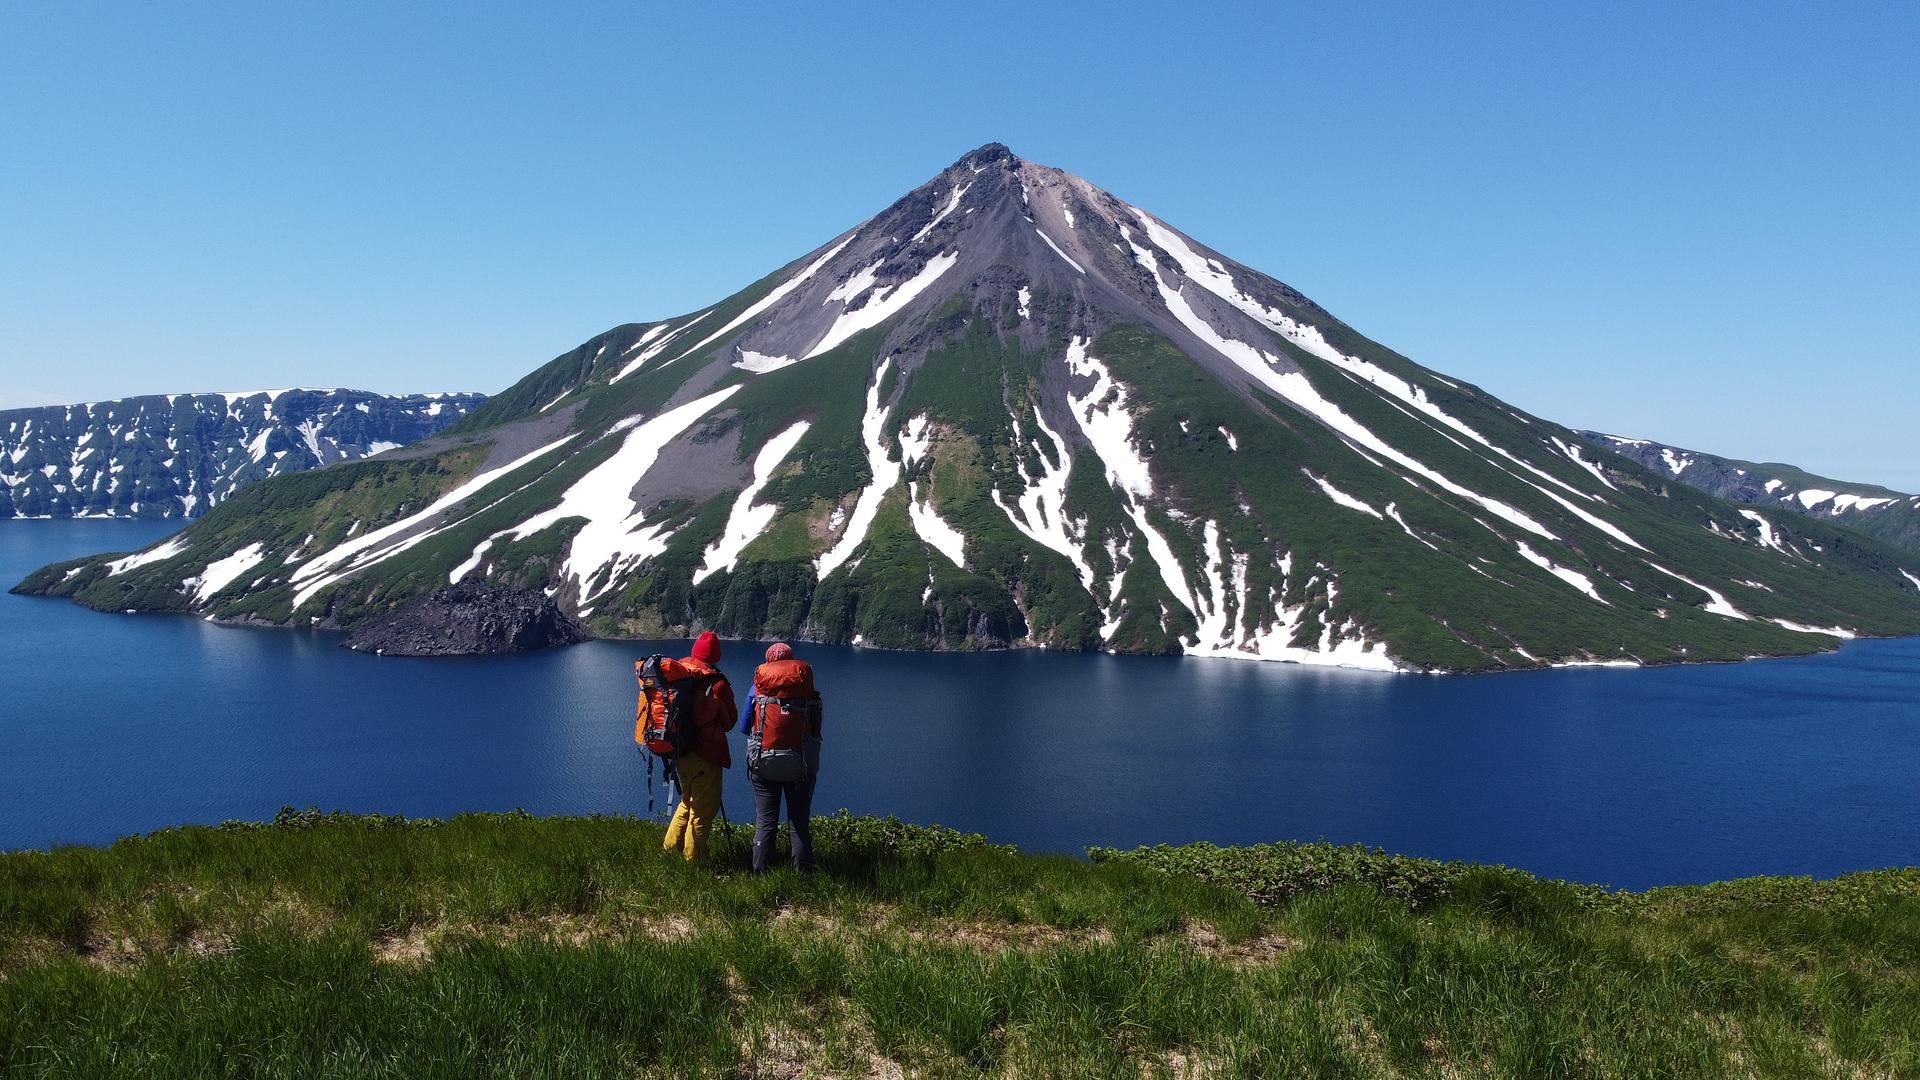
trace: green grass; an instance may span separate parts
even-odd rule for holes
[[[722,829],[713,868],[691,867],[659,851],[659,826],[630,819],[471,815],[440,822],[285,811],[274,824],[172,829],[108,847],[0,854],[0,1073],[25,1076],[707,1076],[886,1075],[1525,1076],[1920,1075],[1920,870],[1878,871],[1827,881],[1773,878],[1627,894],[1544,880],[1503,868],[1429,862],[1319,844],[1100,851],[1092,862],[1029,855],[951,831],[841,815],[817,821],[820,873],[747,876],[743,828]]]

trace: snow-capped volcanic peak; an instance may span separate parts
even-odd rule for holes
[[[533,371],[451,435],[427,441],[387,471],[370,462],[355,499],[307,498],[313,509],[202,537],[115,569],[81,567],[43,587],[109,605],[141,581],[199,611],[344,626],[452,579],[539,588],[602,634],[720,633],[949,650],[1008,646],[1172,652],[1383,669],[1480,670],[1561,663],[1636,664],[1806,651],[1838,637],[1801,628],[1920,633],[1920,593],[1882,550],[1841,538],[1824,520],[1891,506],[1882,494],[1782,481],[1760,495],[1801,518],[1716,501],[1687,487],[1713,467],[1705,455],[1628,440],[1593,443],[1373,343],[1304,296],[1084,179],[986,144],[902,197],[733,295],[691,313],[609,329]],[[323,445],[324,430],[299,425],[240,444],[250,461]],[[108,427],[71,452],[85,457],[120,434]]]

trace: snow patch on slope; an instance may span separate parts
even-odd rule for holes
[[[1857,637],[1856,632],[1842,627],[1821,628],[1801,624],[1784,619],[1775,618],[1770,621],[1788,630],[1800,633],[1825,635],[1834,637],[1844,640],[1851,640]]]
[[[1569,568],[1560,566],[1547,557],[1535,551],[1522,540],[1516,544],[1520,555],[1528,561],[1546,570],[1585,594],[1590,598],[1603,604],[1609,604],[1598,593],[1589,577]]]
[[[915,277],[896,286],[880,288],[869,296],[865,305],[856,310],[842,312],[816,345],[800,359],[810,359],[829,351],[861,331],[877,326],[899,312],[958,262],[958,252],[947,252],[929,260]],[[832,299],[848,302],[861,293],[842,293],[843,286],[830,295]],[[872,266],[863,272],[867,281],[866,289],[872,289]]]
[[[1132,442],[1133,421],[1126,389],[1102,362],[1088,354],[1086,339],[1075,337],[1069,345],[1065,360],[1072,375],[1095,380],[1085,395],[1068,394],[1071,411],[1104,466],[1107,479],[1118,491],[1127,514],[1157,567],[1164,586],[1196,619],[1199,628],[1182,647],[1191,655],[1335,665],[1387,671],[1399,670],[1382,645],[1370,644],[1350,621],[1336,629],[1327,618],[1318,647],[1296,646],[1292,640],[1304,621],[1307,605],[1285,608],[1278,588],[1260,600],[1273,616],[1264,630],[1237,632],[1236,623],[1247,624],[1255,602],[1247,574],[1250,556],[1229,551],[1214,521],[1203,525],[1206,594],[1192,587],[1165,536],[1148,520],[1147,499],[1154,493],[1150,469]],[[1329,571],[1327,609],[1331,612],[1336,591]],[[1109,637],[1117,626],[1110,612],[1104,634]],[[1118,573],[1111,602],[1118,603]]]
[[[175,537],[146,552],[139,553],[111,562],[107,566],[107,576],[113,576],[136,568],[176,557],[187,549],[187,541],[181,537]]]
[[[1268,308],[1242,291],[1219,263],[1204,257],[1190,247],[1180,236],[1140,209],[1129,207],[1144,227],[1151,242],[1169,254],[1186,277],[1274,331],[1309,354],[1330,362],[1341,360],[1343,356],[1328,343],[1318,329],[1293,319],[1277,309]],[[1157,264],[1142,257],[1141,262],[1158,274]],[[1123,226],[1122,231],[1129,243],[1134,243]],[[1143,249],[1133,244],[1137,258]]]
[[[1742,508],[1738,512],[1756,524],[1760,533],[1760,542],[1763,547],[1771,548],[1788,554],[1792,554],[1781,541],[1771,521],[1756,511]]]
[[[664,323],[649,330],[633,348],[637,353],[609,381],[609,385],[616,383],[638,370],[661,353],[685,332],[703,321],[711,314],[711,309],[694,317],[651,345],[646,344],[659,331],[666,329],[668,324]]]
[[[909,483],[908,488],[909,496],[908,509],[910,520],[921,539],[947,557],[957,566],[964,568],[965,536],[940,516],[931,504],[930,492],[927,501],[921,501],[917,483]]]
[[[1085,554],[1085,522],[1069,520],[1065,508],[1067,487],[1072,463],[1068,445],[1048,424],[1036,408],[1035,419],[1041,432],[1054,449],[1051,462],[1038,438],[1030,442],[1039,461],[1039,475],[1027,472],[1024,460],[1018,463],[1025,486],[1015,505],[1009,505],[997,487],[990,492],[991,497],[1018,531],[1035,542],[1068,558],[1074,566],[1084,588],[1099,604],[1095,588],[1096,575]],[[1016,419],[1015,426],[1016,444],[1022,439]],[[1105,616],[1113,605],[1100,605]],[[1110,629],[1103,632],[1103,641],[1112,635]]]
[[[857,231],[851,234],[793,277],[784,282],[719,329],[673,358],[668,364],[696,353],[762,314],[811,278],[819,270],[849,245],[858,235]]]
[[[971,181],[956,188],[951,195],[949,202],[923,227],[910,239],[909,244],[917,243],[922,239],[936,226],[957,208],[965,194],[971,188]]]
[[[569,434],[497,468],[482,471],[436,500],[423,510],[375,530],[353,537],[359,526],[357,522],[345,542],[309,560],[293,572],[290,581],[307,582],[296,591],[292,606],[296,610],[319,592],[349,575],[406,550],[439,530],[424,531],[405,539],[399,538],[476,494],[497,479],[557,449],[575,437]]]
[[[1194,311],[1179,292],[1168,287],[1151,252],[1137,245],[1123,228],[1122,235],[1133,245],[1136,259],[1153,273],[1159,292],[1170,312],[1188,329],[1265,386],[1357,444],[1378,453],[1456,495],[1474,502],[1496,515],[1544,538],[1558,540],[1557,536],[1533,518],[1514,507],[1468,489],[1385,442],[1318,392],[1303,373],[1275,371],[1272,358],[1247,343],[1226,337]]]
[[[783,356],[774,356],[742,349],[740,353],[740,358],[734,362],[732,366],[752,373],[763,374],[791,366],[799,361]]]
[[[846,528],[839,541],[816,561],[817,579],[823,580],[847,562],[865,539],[886,494],[899,482],[903,466],[891,459],[883,431],[888,410],[880,400],[880,387],[892,362],[890,357],[881,362],[868,389],[861,430],[872,479],[858,495]]]
[[[1723,594],[1658,564],[1649,562],[1648,565],[1661,572],[1694,587],[1707,595],[1710,601],[1704,608],[1707,612],[1742,621],[1750,620],[1749,616],[1731,604]]]
[[[583,605],[617,581],[623,573],[664,552],[669,532],[645,522],[643,512],[632,503],[631,491],[653,466],[662,448],[742,388],[737,383],[663,413],[632,428],[612,456],[574,483],[555,506],[528,519],[508,533],[515,541],[530,537],[569,517],[587,519],[573,539],[559,573],[573,580]]]
[[[1035,231],[1046,244],[1063,260],[1076,271],[1083,275],[1087,272],[1081,265],[1069,255],[1049,236],[1043,231],[1036,227]]]
[[[1303,473],[1316,483],[1333,501],[1340,505],[1366,514],[1376,519],[1384,520],[1383,514],[1367,503],[1342,491],[1329,482],[1306,469],[1302,469]]]
[[[707,550],[701,567],[694,574],[692,580],[695,586],[721,570],[732,571],[744,549],[764,532],[778,512],[778,507],[772,504],[756,506],[754,502],[772,478],[774,473],[810,428],[810,422],[800,421],[776,435],[764,445],[754,460],[754,480],[737,497],[721,535]]]
[[[1075,336],[1069,344],[1065,359],[1071,374],[1094,379],[1094,386],[1083,396],[1069,395],[1069,404],[1077,422],[1102,461],[1108,481],[1119,490],[1125,510],[1148,549],[1169,592],[1198,617],[1200,609],[1170,544],[1148,518],[1145,501],[1154,493],[1148,461],[1138,453],[1132,442],[1133,421],[1125,387],[1116,380],[1104,363],[1087,353],[1087,339]]]
[[[1568,458],[1594,476],[1601,483],[1611,489],[1618,490],[1617,486],[1610,480],[1597,462],[1589,461],[1583,457],[1579,449],[1554,436],[1551,440]]]
[[[254,542],[223,558],[210,563],[199,576],[187,579],[182,583],[183,589],[191,590],[194,594],[196,602],[205,602],[228,586],[241,575],[264,561],[263,543]]]

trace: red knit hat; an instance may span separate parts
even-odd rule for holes
[[[691,655],[695,659],[711,665],[718,663],[721,658],[721,642],[713,632],[708,631],[700,634],[694,642]]]
[[[766,662],[771,663],[792,658],[793,652],[790,646],[783,642],[776,642],[768,647],[765,656]]]

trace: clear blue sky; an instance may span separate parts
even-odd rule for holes
[[[1920,4],[918,5],[120,4],[61,2],[0,7],[0,407],[172,391],[306,385],[493,391],[604,327],[698,308],[827,240],[986,140],[1083,175],[1229,254],[1295,285],[1371,337],[1546,417],[1920,491],[1912,418],[1920,386]]]

